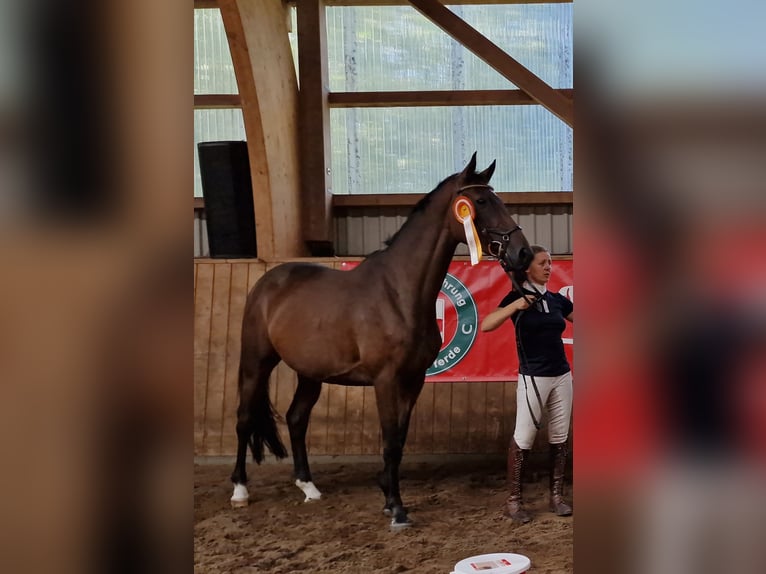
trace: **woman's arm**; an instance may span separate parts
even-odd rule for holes
[[[481,324],[481,332],[487,332],[495,330],[514,314],[518,311],[528,308],[529,304],[523,297],[512,302],[504,307],[500,307],[495,310],[485,317]]]
[[[573,323],[573,310],[569,315],[565,317],[566,319],[567,320]]]

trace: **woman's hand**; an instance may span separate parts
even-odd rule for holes
[[[522,297],[512,302],[508,307],[515,305],[514,312],[528,309],[530,305],[529,301],[527,297]],[[534,302],[534,297],[530,299]]]

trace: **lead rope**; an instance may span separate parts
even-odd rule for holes
[[[520,310],[515,323],[515,330],[517,346],[521,358],[525,368],[524,370],[528,370],[528,364],[526,354],[521,339],[520,326],[522,318],[526,310]],[[534,300],[530,300],[528,296],[524,291],[523,287],[519,285],[512,272],[510,272],[503,266],[506,273],[509,277],[514,288],[518,291],[531,307],[535,303],[541,300],[543,296],[534,285],[531,285],[536,294]],[[529,412],[536,430],[540,430],[541,425],[533,411],[529,398],[526,376],[519,373],[521,377],[523,377],[525,389],[525,396]],[[543,408],[540,394],[533,375],[529,375],[530,380],[542,414]]]
[[[539,405],[541,414],[543,409],[543,406],[539,390],[536,384],[534,376],[530,375],[519,375],[524,379],[525,392],[525,396],[529,412],[536,430],[540,430],[541,424],[537,419],[533,411],[529,398],[527,382],[527,377],[529,377]],[[526,356],[521,339],[521,335],[519,326],[525,310],[521,310],[518,315],[515,327],[517,346],[519,350],[519,354],[522,358],[525,367],[528,367]]]

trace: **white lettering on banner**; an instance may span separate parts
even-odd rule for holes
[[[433,367],[442,367],[448,364],[455,359],[460,357],[462,350],[459,346],[454,346],[441,358],[434,360]]]
[[[466,303],[463,294],[459,288],[445,278],[442,289],[448,296],[451,295],[454,297],[453,303],[458,307],[463,307]]]
[[[474,328],[473,325],[469,324],[462,324],[461,327],[461,332],[466,335],[468,335],[472,333]]]

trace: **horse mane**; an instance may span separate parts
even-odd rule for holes
[[[412,220],[415,215],[424,211],[430,202],[433,195],[442,188],[443,185],[455,178],[459,174],[453,174],[443,180],[432,190],[421,198],[411,211],[403,225],[391,236],[384,241],[385,247],[375,251],[367,255],[366,258],[371,257],[384,251],[395,242],[403,230]]]

